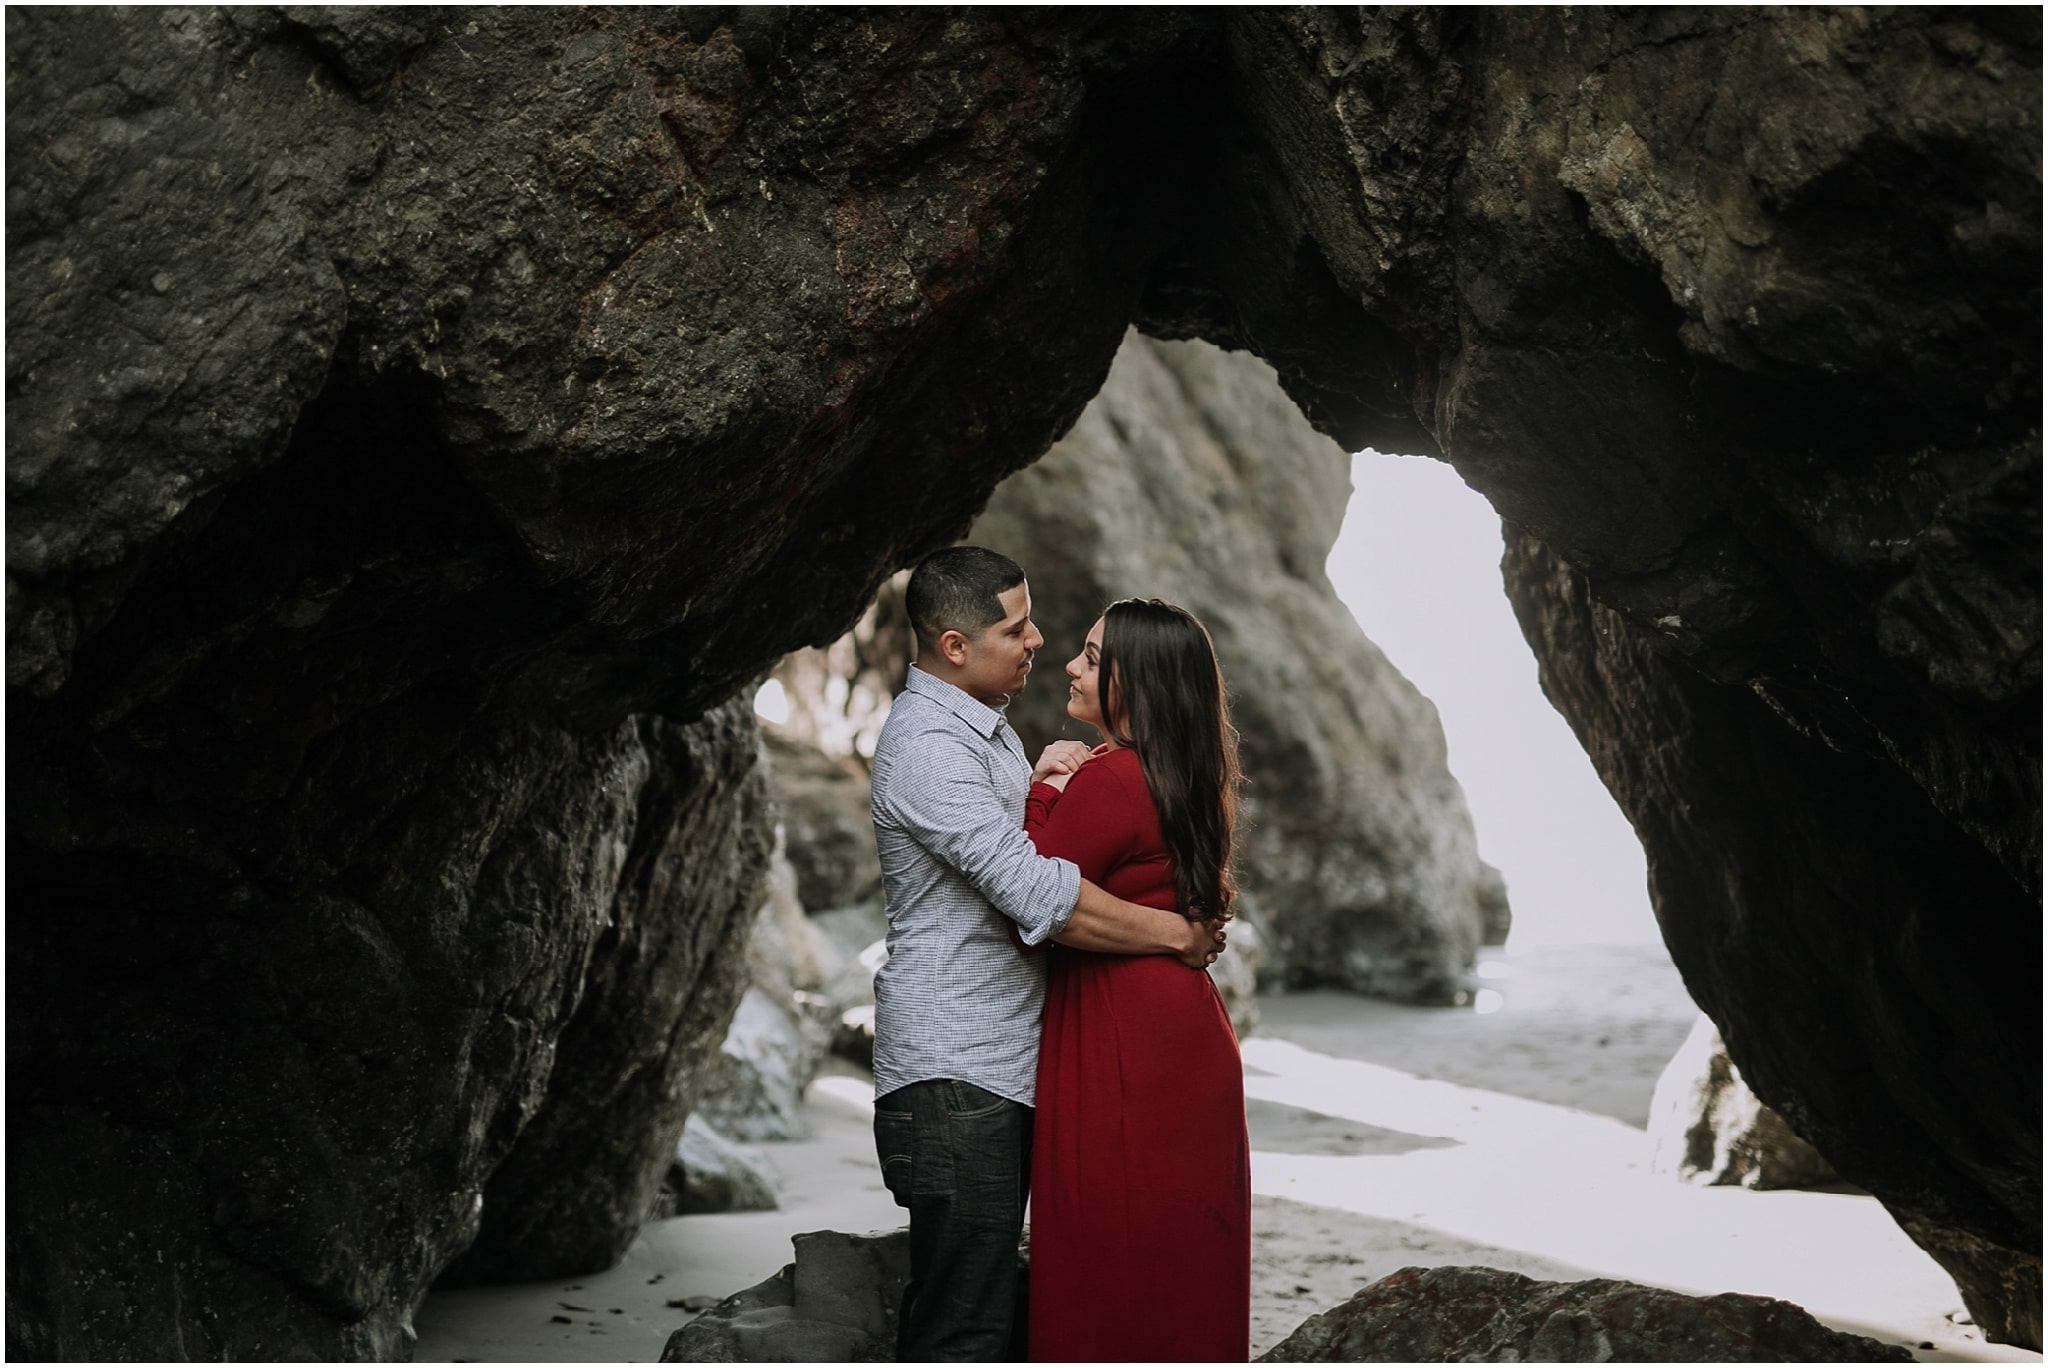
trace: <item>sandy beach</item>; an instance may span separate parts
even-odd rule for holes
[[[1263,1025],[1243,1043],[1254,1178],[1253,1354],[1269,1349],[1308,1316],[1341,1302],[1362,1285],[1408,1265],[1480,1264],[1549,1279],[1620,1277],[1696,1293],[1749,1292],[1792,1300],[1831,1325],[1910,1347],[1920,1360],[2039,1362],[2039,1354],[1986,1343],[1969,1324],[1953,1285],[1870,1198],[1851,1189],[1780,1193],[1694,1188],[1649,1173],[1650,1144],[1643,1128],[1656,1078],[1689,1029],[1695,1011],[1660,946],[1563,946],[1484,955],[1480,1011],[1407,1008],[1327,991],[1262,998]],[[791,1235],[818,1229],[869,1231],[901,1223],[874,1166],[869,1076],[833,1059],[807,1096],[808,1140],[765,1146],[784,1182],[780,1211],[676,1218],[648,1225],[619,1266],[591,1277],[433,1294],[416,1317],[420,1361],[652,1361],[691,1309],[764,1279],[789,1260]]]

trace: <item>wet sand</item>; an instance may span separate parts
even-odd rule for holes
[[[1691,1025],[1695,1010],[1659,946],[1597,946],[1486,953],[1481,1011],[1406,1008],[1326,991],[1264,998],[1262,1029],[1244,1042],[1254,1175],[1253,1354],[1269,1349],[1304,1320],[1399,1267],[1474,1263],[1551,1279],[1619,1277],[1701,1293],[1745,1291],[1792,1300],[1836,1327],[1911,1346],[1921,1360],[2039,1361],[2041,1355],[1986,1343],[1967,1325],[1953,1285],[1868,1197],[1850,1191],[1769,1193],[1693,1188],[1648,1173],[1649,1142],[1642,1130],[1655,1080]],[[790,1236],[806,1230],[882,1230],[900,1223],[874,1164],[867,1075],[834,1060],[808,1096],[809,1140],[765,1147],[784,1179],[781,1211],[682,1218],[650,1224],[618,1267],[595,1276],[431,1295],[416,1319],[422,1361],[650,1361],[692,1313],[668,1302],[721,1297],[766,1278],[790,1259]]]

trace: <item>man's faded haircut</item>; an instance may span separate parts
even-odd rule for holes
[[[1025,581],[1024,571],[1012,558],[979,546],[961,545],[934,552],[916,567],[907,585],[905,603],[921,654],[936,655],[940,637],[950,629],[973,638],[1005,616],[999,596]]]

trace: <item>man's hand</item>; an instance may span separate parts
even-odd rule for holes
[[[1225,929],[1231,917],[1225,916],[1205,921],[1187,923],[1189,932],[1186,948],[1179,954],[1180,961],[1194,969],[1205,969],[1216,961],[1225,948],[1227,937]]]
[[[1092,757],[1093,751],[1081,742],[1070,740],[1058,740],[1046,746],[1032,772],[1031,783],[1046,782],[1063,789],[1068,779]]]
[[[1130,955],[1171,955],[1190,968],[1203,969],[1223,951],[1225,918],[1207,922],[1190,922],[1176,911],[1122,901],[1083,878],[1076,906],[1065,928],[1050,938],[1059,944],[1100,953]]]

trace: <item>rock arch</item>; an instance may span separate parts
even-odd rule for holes
[[[1259,351],[1314,422],[1345,443],[1441,454],[1523,531],[1511,585],[1557,698],[1645,838],[1666,941],[1749,1081],[1952,1268],[1992,1332],[2039,1344],[2039,31],[2032,11],[1132,11],[1128,12],[297,10],[8,13],[10,1351],[25,1356],[393,1356],[426,1285],[459,1253],[487,1267],[528,1213],[559,1210],[531,1155],[582,1154],[618,1196],[563,1241],[596,1260],[638,1221],[630,1197],[730,1000],[733,928],[760,877],[759,790],[739,691],[784,651],[837,636],[887,573],[963,529],[997,480],[1043,452],[1097,388],[1126,324]],[[622,1022],[663,1047],[632,1064],[596,1106],[578,1060],[609,1057]]]

